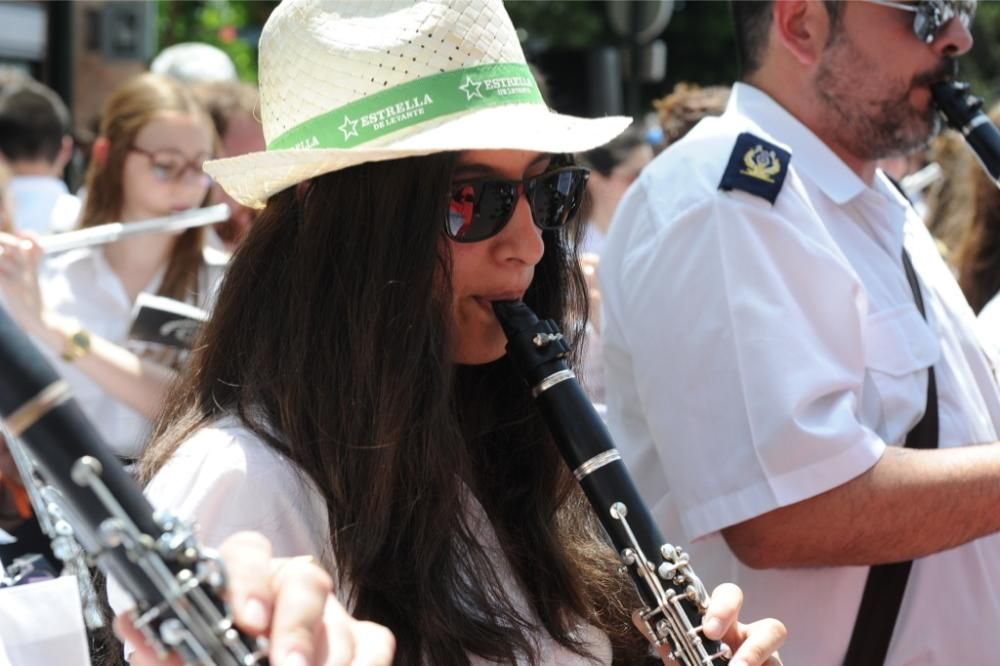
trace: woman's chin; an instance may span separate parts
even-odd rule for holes
[[[491,343],[458,345],[453,356],[454,363],[461,365],[483,365],[491,363],[503,357],[506,353],[505,342],[507,341],[503,340],[498,343],[492,340]]]

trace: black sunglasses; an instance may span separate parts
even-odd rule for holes
[[[964,27],[968,28],[976,11],[977,0],[919,0],[915,2],[904,2],[892,0],[868,0],[869,2],[910,12],[915,14],[913,28],[915,34],[922,41],[928,44],[933,43],[953,18],[958,18]]]
[[[537,176],[521,180],[479,179],[453,186],[445,226],[445,234],[455,242],[468,243],[485,240],[499,233],[510,220],[522,193],[527,197],[535,226],[545,230],[556,229],[564,226],[578,211],[583,198],[589,170],[579,166],[567,166],[549,170]]]

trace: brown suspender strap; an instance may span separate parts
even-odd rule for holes
[[[844,661],[844,666],[882,666],[885,662],[912,564],[910,560],[901,562],[872,566],[869,571],[858,614]],[[919,449],[937,449],[939,436],[938,404],[934,368],[928,367],[927,401],[924,415],[907,435],[904,447]],[[917,276],[905,248],[902,256],[904,269],[918,308],[926,320],[926,313]]]

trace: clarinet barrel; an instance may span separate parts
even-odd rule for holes
[[[971,94],[969,84],[956,81],[947,81],[932,85],[931,89],[935,104],[950,127],[960,132],[976,155],[982,166],[996,184],[1000,187],[1000,130],[982,110],[983,101]]]
[[[156,512],[73,399],[70,389],[7,313],[0,307],[0,413],[7,428],[30,453],[46,483],[59,490],[72,518],[75,535],[100,568],[116,579],[137,603],[135,625],[161,655],[174,650],[186,664],[244,666],[267,663],[260,653],[264,645],[238,632],[232,625],[221,596],[224,588],[224,571],[217,557],[199,548],[190,526]]]
[[[675,659],[685,666],[725,664],[731,654],[728,647],[701,635],[701,618],[707,606],[708,594],[690,566],[687,554],[666,542],[638,493],[605,425],[565,361],[569,348],[554,323],[548,320],[542,321],[522,302],[494,302],[493,307],[508,339],[507,352],[518,371],[528,383],[564,460],[572,470],[628,572],[644,605],[641,614],[657,647],[667,646]]]

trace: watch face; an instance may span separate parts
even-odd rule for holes
[[[79,351],[84,352],[88,351],[90,348],[90,337],[88,333],[84,331],[79,331],[72,336],[71,339],[73,344]]]

